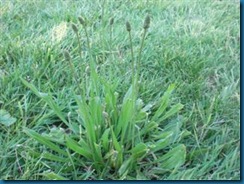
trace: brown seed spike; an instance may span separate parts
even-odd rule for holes
[[[79,18],[78,16],[78,19],[81,25],[82,24],[84,26],[85,26],[85,22],[84,18],[80,16]]]
[[[77,33],[78,33],[78,29],[76,25],[73,23],[71,25],[74,32]]]
[[[143,28],[146,29],[148,29],[150,25],[150,18],[148,14],[145,19]]]
[[[71,59],[69,52],[66,50],[64,50],[63,55],[64,53],[65,60],[70,61]]]
[[[126,25],[126,29],[129,33],[131,30],[131,26],[129,22],[127,20]]]

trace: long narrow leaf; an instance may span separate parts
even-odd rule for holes
[[[142,159],[149,150],[147,147],[147,145],[143,143],[140,143],[138,144],[131,150],[132,156],[134,160],[138,159]]]
[[[119,175],[121,176],[127,172],[128,172],[131,162],[132,161],[131,158],[127,160],[126,160],[121,166],[118,171]]]
[[[42,93],[38,91],[36,87],[32,84],[28,82],[22,78],[20,76],[20,79],[24,85],[31,89],[32,91],[33,93],[34,91],[34,94],[41,98],[46,95],[48,95],[43,93]]]
[[[68,179],[53,172],[49,172],[47,173],[43,173],[44,176],[48,178],[46,179],[57,180],[70,180]]]
[[[103,134],[101,138],[102,142],[103,148],[105,151],[106,152],[110,151],[109,150],[109,133],[110,129],[106,129]]]
[[[58,162],[62,162],[66,163],[68,160],[68,158],[64,158],[50,153],[45,152],[47,153],[43,153],[41,156],[46,159]]]
[[[151,150],[152,152],[156,152],[163,149],[164,148],[170,144],[172,139],[173,132],[164,132],[161,136],[161,138],[152,145],[151,146]]]
[[[39,142],[40,143],[47,146],[54,151],[55,151],[63,155],[67,156],[67,153],[61,149],[59,148],[60,147],[50,141],[46,138],[44,137],[32,130],[27,128],[23,128],[25,129],[23,131],[29,136],[33,138]]]
[[[140,129],[140,134],[142,135],[146,134],[150,132],[158,127],[158,123],[154,122],[155,121],[150,121],[150,123],[149,121],[141,131]]]
[[[152,120],[157,120],[161,115],[162,117],[162,115],[166,109],[168,105],[170,96],[175,87],[175,85],[173,84],[171,84],[166,91],[162,97],[160,101],[160,105],[158,109],[155,113],[153,117],[152,116]]]
[[[103,158],[101,150],[101,145],[94,143],[94,149],[95,147],[94,151],[93,155],[94,154],[95,161],[100,164],[104,164]]]
[[[89,145],[92,147],[94,147],[94,142],[96,142],[96,138],[95,127],[94,120],[92,118],[90,111],[90,107],[86,103],[84,100],[78,99],[78,97],[75,97],[75,99],[77,103],[79,108],[78,112],[82,119],[82,120],[84,123],[85,128],[87,132],[87,138],[89,141]]]
[[[82,148],[76,141],[72,139],[67,136],[66,139],[66,144],[68,148],[72,150],[81,155],[90,160],[92,160],[92,155],[90,151],[89,153],[89,151]]]
[[[186,147],[182,144],[181,144],[174,148],[164,155],[162,157],[158,158],[157,162],[161,162],[160,167],[164,169],[173,169],[178,167],[184,164],[186,156]]]
[[[119,119],[117,129],[117,136],[120,131],[122,131],[121,140],[122,144],[123,143],[123,139],[125,135],[125,134],[130,127],[129,124],[133,118],[134,113],[135,115],[134,101],[130,99],[128,99],[128,101],[123,104]]]
[[[123,151],[121,146],[117,140],[117,139],[112,128],[111,129],[112,139],[113,145],[116,151],[118,151],[118,159],[116,160],[118,160],[116,164],[119,166],[123,161]]]
[[[170,117],[173,115],[174,115],[180,111],[184,106],[181,104],[179,103],[175,105],[171,107],[172,108],[168,111],[166,113],[163,117],[158,120],[160,122],[161,122]]]
[[[20,78],[24,85],[31,89],[34,93],[35,94],[39,97],[43,99],[50,107],[61,120],[71,129],[73,129],[63,115],[62,110],[60,108],[54,101],[50,95],[46,93],[42,93],[38,91],[36,87],[32,84],[21,78]]]
[[[99,97],[95,97],[91,99],[90,102],[89,107],[90,105],[90,110],[92,117],[93,122],[94,120],[94,125],[99,126],[99,125],[102,126],[103,124],[103,118],[102,111],[103,113],[102,105],[101,101]]]

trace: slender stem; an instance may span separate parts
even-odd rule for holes
[[[140,47],[138,59],[138,63],[137,70],[138,70],[137,75],[140,75],[138,73],[140,72],[141,58],[142,49],[144,44],[145,37],[146,35],[147,29],[144,29],[143,36],[142,37],[142,41]]]
[[[71,58],[67,58],[68,61],[71,69],[71,74],[72,72],[73,78],[74,78],[76,83],[78,87],[79,93],[82,95],[83,94],[81,88],[80,89],[80,84],[78,80],[78,76],[76,74],[74,66],[71,60]]]
[[[84,28],[87,41],[87,47],[90,60],[90,66],[91,76],[91,80],[93,87],[90,89],[95,89],[91,95],[92,96],[96,93],[98,93],[98,85],[97,83],[98,77],[97,75],[95,66],[96,66],[94,59],[92,55],[90,43],[88,32],[86,26],[83,26]]]
[[[78,40],[79,54],[80,60],[82,63],[82,56],[81,51],[82,53],[81,45],[81,41],[80,36],[78,32],[74,33],[76,34]],[[85,93],[85,91],[86,87],[85,89],[86,83],[86,81],[84,81],[85,83],[83,89],[83,96]],[[83,71],[81,72],[84,72],[83,66],[82,69]],[[81,65],[82,67],[82,64]]]
[[[82,57],[81,53],[82,51],[81,46],[79,33],[78,32],[74,33],[76,34],[78,40],[79,52],[79,56],[82,62]]]
[[[95,70],[95,64],[91,51],[90,42],[88,32],[86,26],[84,26],[85,33],[87,41],[87,47],[90,60],[90,64],[91,70]]]
[[[104,16],[104,12],[106,5],[105,7],[106,1],[107,0],[104,0],[102,6],[102,17],[101,15],[102,21],[102,39],[103,45],[102,43],[103,47],[103,52],[102,53],[103,61],[102,61],[104,64],[105,60],[105,30],[104,26],[105,28]]]
[[[112,54],[112,25],[110,25],[110,54]]]
[[[132,42],[131,31],[129,31],[129,37],[130,41],[131,53],[132,67],[132,84],[134,84],[135,80],[135,64],[134,60],[133,47]]]
[[[112,24],[109,24],[109,57],[108,58],[111,65],[113,59],[112,48]],[[108,74],[111,78],[111,68],[110,66],[108,73]]]

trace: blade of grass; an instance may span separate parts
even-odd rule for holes
[[[58,162],[62,162],[66,163],[68,160],[68,158],[64,158],[47,152],[46,153],[42,153],[41,156],[42,157],[46,159]]]
[[[167,107],[169,102],[170,96],[175,87],[175,84],[171,84],[166,91],[162,97],[160,101],[160,106],[152,118],[152,120],[156,121],[159,117],[163,114]]]
[[[53,172],[49,172],[47,173],[43,173],[43,176],[47,177],[47,179],[56,180],[70,180],[68,179]]]
[[[43,99],[50,107],[61,120],[72,130],[73,130],[73,128],[68,122],[63,115],[62,111],[58,105],[53,101],[52,97],[48,94],[39,92],[36,87],[32,84],[21,78],[20,78],[24,85],[31,89],[34,93],[35,94],[39,97]]]
[[[39,142],[40,143],[47,146],[54,151],[55,151],[65,156],[67,156],[67,153],[61,149],[55,144],[50,141],[34,131],[30,129],[26,128],[24,128],[23,131],[29,136],[33,138]]]

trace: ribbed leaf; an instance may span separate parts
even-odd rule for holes
[[[101,151],[101,145],[94,143],[94,149],[95,147],[94,152],[94,158],[97,163],[102,164],[104,163],[103,158]]]
[[[106,109],[106,113],[107,111],[110,116],[111,121],[112,120],[111,122],[117,122],[118,118],[118,114],[117,101],[118,93],[114,92],[108,84],[106,82],[105,87],[105,95]]]
[[[106,129],[103,134],[101,139],[102,141],[103,149],[106,151],[104,152],[108,152],[109,148],[109,133],[110,129]]]
[[[89,151],[81,147],[76,141],[72,139],[67,136],[66,139],[66,144],[68,148],[85,157],[86,157],[86,158],[91,160],[92,158],[92,153]]]
[[[85,101],[80,99],[77,98],[79,97],[75,97],[76,103],[77,101],[78,107],[79,107],[78,112],[81,117],[81,118],[84,123],[85,128],[87,132],[86,136],[89,141],[90,146],[93,147],[93,143],[97,141],[96,140],[95,126],[93,118],[91,116],[89,104],[88,106]]]
[[[130,159],[129,159],[124,162],[123,163],[119,169],[118,172],[120,176],[121,176],[127,172],[128,172],[128,170],[130,166],[132,160]]]
[[[161,117],[164,112],[165,111],[167,107],[169,102],[170,96],[175,87],[175,85],[173,84],[171,84],[166,91],[162,97],[159,103],[160,103],[160,106],[159,107],[152,118],[152,120],[156,120],[160,117]]]
[[[91,99],[89,103],[91,115],[92,117],[93,122],[94,120],[94,125],[98,126],[98,125],[102,126],[104,124],[102,112],[103,112],[101,101],[99,97],[95,97]]]
[[[60,147],[50,141],[46,138],[42,136],[34,131],[30,129],[24,128],[24,130],[23,131],[29,136],[33,138],[39,142],[40,143],[47,146],[54,151],[55,151],[66,156],[67,156],[67,153],[61,149],[59,148]]]
[[[49,172],[47,173],[43,173],[44,176],[48,178],[46,179],[57,180],[70,180],[68,179],[53,172]]]
[[[130,126],[129,127],[129,123],[133,118],[133,114],[135,113],[134,110],[135,110],[134,107],[134,101],[131,99],[129,99],[123,103],[119,119],[117,128],[116,135],[118,136],[121,131],[122,131],[121,139],[121,143],[123,144],[123,140],[126,132]],[[129,134],[128,136],[130,136]]]
[[[123,99],[123,105],[125,103],[130,99],[132,99],[133,95],[133,85],[131,85],[129,89],[127,91]]]
[[[23,84],[32,90],[33,93],[34,91],[34,94],[41,98],[45,96],[47,96],[47,94],[46,93],[42,93],[38,91],[36,87],[32,84],[28,82],[22,78],[20,77],[21,80]]]
[[[132,156],[134,160],[143,158],[145,155],[149,150],[147,147],[147,145],[143,143],[140,143],[138,144],[131,150]]]
[[[173,134],[172,138],[171,143],[173,143],[179,140],[180,137],[181,139],[181,128],[183,124],[183,119],[179,118],[175,119],[171,120],[173,121],[169,121],[169,123],[164,127],[164,131],[172,131],[173,133]]]
[[[164,116],[157,121],[161,122],[170,117],[174,115],[180,111],[184,106],[181,104],[179,103],[177,104],[173,106],[172,106],[170,110],[166,112]]]
[[[123,152],[121,151],[123,151],[121,146],[117,140],[117,139],[113,131],[113,129],[111,129],[112,139],[113,145],[115,149],[118,153],[118,159],[116,160],[118,160],[116,164],[117,164],[118,167],[123,161]]]
[[[146,134],[150,132],[158,127],[158,123],[154,122],[155,121],[151,121],[149,122],[148,122],[140,132],[141,136],[142,135]]]
[[[64,163],[68,161],[68,158],[64,158],[50,153],[45,152],[47,153],[42,153],[41,156],[42,157],[49,160],[60,162],[64,162]]]
[[[50,107],[61,120],[72,130],[73,130],[73,128],[68,122],[65,118],[60,107],[57,105],[49,94],[39,92],[33,84],[29,83],[25,80],[21,78],[21,80],[25,86],[26,86],[31,89],[34,93],[35,94],[39,97],[43,99]]]
[[[121,151],[122,150],[121,146],[117,140],[117,139],[112,129],[111,128],[112,140],[114,148],[118,151]]]
[[[160,135],[161,136],[156,138],[159,139],[158,141],[151,145],[151,149],[149,149],[153,152],[155,152],[161,150],[170,144],[172,139],[173,132],[164,132],[164,133]]]
[[[161,162],[160,167],[164,169],[172,169],[177,168],[182,165],[184,164],[186,156],[186,147],[182,144],[174,148],[164,155],[162,157],[158,158],[157,162]]]

